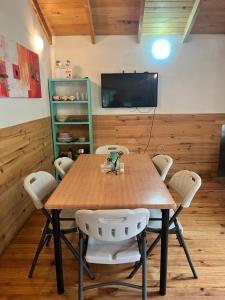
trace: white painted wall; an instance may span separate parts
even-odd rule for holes
[[[4,35],[6,38],[15,43],[17,42],[39,54],[40,64],[40,71],[42,87],[42,99],[0,98],[0,128],[2,128],[49,116],[48,83],[47,81],[51,73],[50,52],[50,48],[43,32],[34,14],[31,6],[28,0],[0,0],[0,34]],[[44,50],[40,53],[38,53],[34,46],[33,39],[35,34],[41,36],[44,42]]]
[[[89,37],[56,37],[54,45],[54,58],[63,61],[70,59],[75,70],[79,70],[78,74],[82,76],[87,76],[92,80],[93,106],[93,114],[115,114],[138,113],[133,109],[105,109],[101,108],[100,95],[100,73],[121,72],[124,70],[131,73],[135,70],[139,72],[147,71],[152,72],[159,72],[159,92],[157,113],[218,113],[225,112],[225,35],[192,35],[191,39],[188,43],[182,44],[180,37],[176,37],[170,38],[172,46],[172,56],[166,61],[160,63],[154,60],[151,54],[151,45],[157,37],[143,37],[142,44],[137,44],[133,36],[107,36],[97,37],[97,43],[92,45]],[[152,112],[152,109],[141,109],[141,111]]]

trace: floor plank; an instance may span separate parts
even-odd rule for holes
[[[225,294],[225,189],[224,181],[214,179],[204,181],[203,185],[189,209],[185,210],[180,218],[185,230],[184,235],[192,256],[199,276],[197,280],[191,278],[191,273],[181,247],[179,247],[175,238],[171,236],[170,241],[168,275],[168,286],[166,300],[225,300]],[[32,280],[28,279],[27,275],[40,234],[44,219],[36,211],[27,222],[24,227],[0,258],[0,300],[7,300],[46,300],[71,300],[77,299],[77,274],[78,262],[73,260],[69,251],[63,246],[64,275],[65,279],[65,295],[57,295],[55,285],[55,278],[53,252],[53,243],[42,252],[41,256]],[[94,300],[99,299],[108,300],[114,298],[119,300],[132,299],[136,300],[141,298],[139,291],[118,287],[110,287],[84,293],[86,300]],[[163,299],[159,295],[159,246],[148,260],[148,291],[149,299]],[[105,267],[93,264],[92,268],[96,276],[96,282],[107,279],[113,279],[124,280],[132,267],[128,264],[126,265]],[[131,282],[140,283],[141,276],[140,271]],[[72,242],[76,244],[76,238],[72,236]],[[149,236],[149,244],[154,237],[154,236]],[[86,278],[86,283],[91,282]]]

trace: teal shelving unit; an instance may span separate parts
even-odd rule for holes
[[[51,110],[52,132],[53,138],[54,155],[55,159],[59,157],[62,153],[68,151],[65,149],[73,149],[73,152],[76,153],[76,149],[83,148],[89,153],[93,153],[93,139],[92,116],[91,87],[90,79],[86,78],[79,78],[77,79],[50,79],[49,82],[50,106]],[[57,138],[60,131],[63,132],[63,128],[68,128],[69,125],[69,130],[67,129],[67,132],[72,130],[72,134],[76,136],[76,127],[80,129],[85,128],[87,138],[85,142],[76,141],[68,142],[59,142]],[[56,101],[53,100],[53,96],[57,95],[60,96],[76,96],[77,92],[79,95],[81,90],[83,95],[85,95],[85,100],[77,100],[69,101],[71,100],[63,101],[62,100]],[[70,116],[79,115],[79,120],[74,120],[70,121],[70,119],[63,122],[58,122],[56,116],[61,112],[59,111],[64,111],[61,114]],[[76,112],[79,111],[78,115]]]

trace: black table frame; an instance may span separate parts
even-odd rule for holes
[[[64,294],[64,281],[63,272],[62,253],[60,233],[60,225],[59,218],[60,210],[54,209],[52,211],[52,215],[54,242],[55,262],[56,274],[57,288],[58,294]],[[160,295],[166,295],[167,279],[167,275],[168,253],[168,238],[169,216],[169,209],[162,209],[162,227],[161,246],[160,269]]]

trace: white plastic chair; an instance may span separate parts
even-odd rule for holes
[[[159,173],[161,178],[163,181],[165,180],[168,173],[173,163],[173,159],[170,156],[166,155],[156,155],[156,156],[152,158],[152,160],[155,166]]]
[[[181,247],[183,248],[194,278],[198,278],[198,277],[193,264],[183,237],[183,228],[181,224],[177,218],[181,211],[185,208],[189,207],[195,195],[201,186],[201,179],[199,175],[194,172],[186,170],[182,170],[174,174],[167,184],[169,188],[175,191],[180,196],[182,200],[181,204],[175,212],[171,209],[169,212],[169,234],[176,234],[178,240]],[[162,215],[161,210],[155,209],[150,209],[150,219],[146,230],[149,232],[158,233],[159,235],[152,244],[147,251],[147,255],[149,256],[160,240],[161,236],[162,220]],[[130,276],[132,278],[139,268],[141,264],[138,264],[131,273]]]
[[[44,246],[48,246],[50,242],[51,238],[53,234],[51,217],[47,210],[44,207],[44,203],[47,199],[50,194],[54,191],[57,186],[57,182],[53,176],[47,172],[43,171],[38,171],[27,176],[24,180],[24,187],[31,199],[35,207],[39,210],[41,210],[42,214],[46,217],[46,222],[42,232],[41,238],[36,251],[29,274],[29,278],[33,277],[33,273],[38,260],[39,255]],[[78,253],[76,253],[71,244],[66,238],[63,233],[71,233],[77,231],[77,227],[75,225],[75,219],[73,214],[73,218],[69,217],[63,217],[63,211],[60,215],[60,220],[66,222],[63,222],[61,230],[62,234],[61,236],[64,241],[67,245],[76,258],[78,257]],[[65,213],[68,215],[68,212]]]
[[[59,173],[61,178],[63,178],[69,170],[74,162],[71,158],[67,157],[59,157],[61,158],[57,158],[54,162],[55,167],[56,169]]]
[[[80,268],[79,269],[79,300],[83,300],[83,291],[89,289],[102,287],[108,285],[117,285],[126,286],[134,288],[142,288],[142,299],[147,300],[146,267],[147,269],[146,256],[146,240],[145,229],[149,219],[149,210],[140,208],[132,210],[127,209],[115,210],[96,210],[98,211],[83,210],[77,211],[75,215],[80,232],[79,237]],[[143,270],[142,279],[142,286],[135,285],[124,282],[105,282],[85,287],[83,287],[83,270],[82,257],[85,256],[87,263],[110,264],[119,264],[136,262],[141,260]],[[84,242],[83,244],[84,235],[88,237],[86,249],[84,249]]]
[[[124,153],[122,154],[129,154],[129,149],[127,147],[118,145],[104,145],[106,146],[101,146],[96,149],[95,154],[108,154],[113,151],[115,151],[120,152],[120,151]]]
[[[42,209],[44,206],[44,199],[52,193],[57,186],[58,184],[54,177],[49,173],[44,171],[39,171],[35,173],[32,173],[29,175],[24,179],[24,187],[27,192],[31,198],[35,207],[38,209]]]

